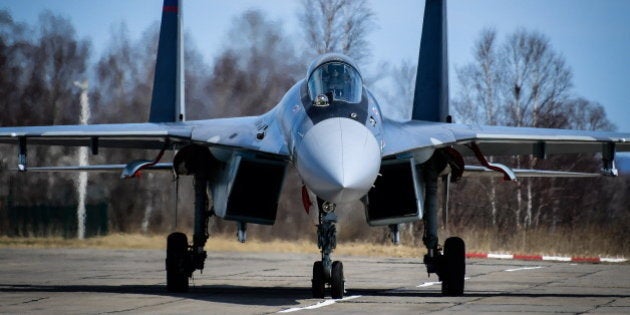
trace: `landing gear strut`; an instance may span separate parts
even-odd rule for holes
[[[319,224],[317,225],[318,247],[321,251],[322,261],[316,261],[313,266],[312,291],[314,298],[324,298],[325,292],[326,284],[330,285],[332,299],[342,299],[345,292],[345,281],[343,273],[343,264],[339,261],[332,261],[331,255],[336,246],[336,227],[337,217],[334,212],[335,208],[335,204],[318,200],[319,208]]]
[[[448,296],[458,296],[463,295],[464,288],[465,268],[465,246],[464,242],[461,238],[453,237],[447,239],[442,250],[438,244],[437,191],[438,169],[441,169],[439,160],[434,157],[425,164],[422,170],[426,186],[425,189],[425,210],[423,219],[425,231],[424,230],[423,242],[426,247],[428,252],[424,257],[424,262],[429,274],[433,273],[437,274],[439,279],[442,283],[442,294]]]
[[[213,211],[208,209],[209,201],[207,192],[208,180],[206,176],[200,175],[195,175],[195,181],[194,185],[195,193],[195,210],[193,244],[189,247],[187,238],[184,233],[176,232],[170,234],[167,239],[167,256],[166,260],[167,290],[171,292],[187,292],[189,287],[189,279],[195,270],[203,270],[204,266],[204,262],[207,256],[204,246],[209,237],[208,228],[209,218],[213,215]]]

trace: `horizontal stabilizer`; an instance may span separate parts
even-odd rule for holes
[[[578,178],[599,177],[603,175],[596,173],[577,172],[531,169],[511,169],[517,177],[528,178],[536,177],[541,178],[545,177],[562,178]],[[505,177],[502,173],[495,171],[483,166],[471,165],[466,165],[465,168],[464,177],[482,176],[487,177]]]

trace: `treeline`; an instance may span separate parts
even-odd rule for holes
[[[32,25],[13,20],[9,11],[1,10],[0,17],[0,100],[4,112],[0,117],[0,126],[23,126],[79,123],[80,82],[88,81],[91,124],[145,122],[148,118],[159,27],[158,21],[148,27],[138,40],[131,39],[124,23],[112,29],[108,46],[93,59],[90,41],[78,37],[74,28],[68,19],[49,12],[42,13],[38,21]],[[281,26],[282,21],[271,20],[261,11],[252,10],[234,18],[223,50],[215,57],[212,68],[206,63],[190,38],[186,34],[185,69],[187,119],[191,120],[221,117],[262,114],[273,107],[293,84],[304,75],[310,60],[319,53],[327,51],[340,51],[361,60],[368,58],[369,48],[364,40],[375,17],[365,1],[321,0],[308,14],[300,17],[304,33],[326,39],[326,47],[314,48],[290,38]],[[179,228],[185,230],[192,225],[192,179],[183,177],[179,181],[179,196],[175,194],[176,184],[170,174],[146,173],[140,179],[124,181],[118,179],[118,174],[98,174],[90,173],[87,204],[98,204],[104,200],[109,203],[109,230],[123,232],[163,232],[173,229],[176,199]],[[0,233],[28,235],[34,232],[27,226],[16,229],[8,224],[7,213],[8,206],[63,206],[76,204],[75,175],[31,173],[25,175],[6,171],[16,165],[16,148],[1,145],[0,156]],[[260,237],[294,237],[298,231],[310,231],[311,221],[305,217],[299,198],[300,181],[294,171],[289,170],[277,226],[261,228]],[[30,165],[74,165],[78,163],[76,149],[29,146],[28,156]],[[102,149],[97,156],[89,156],[89,163],[125,163],[135,159],[153,159],[157,151]],[[213,232],[231,231],[233,224],[217,221],[212,226]],[[303,1],[303,7],[311,7],[315,2]],[[342,27],[348,32],[337,32],[338,27]],[[257,235],[255,227],[250,229],[252,235]],[[359,15],[350,12],[364,12]]]
[[[0,126],[79,124],[79,88],[74,82],[88,80],[91,123],[145,122],[148,116],[159,24],[154,22],[137,41],[131,39],[124,23],[113,29],[107,48],[94,59],[90,41],[78,37],[72,24],[63,17],[45,11],[34,25],[14,21],[8,11],[0,11]],[[206,64],[189,37],[185,40],[187,119],[195,119],[260,114],[272,108],[292,84],[304,75],[310,59],[321,52],[341,51],[364,63],[370,61],[370,47],[365,37],[377,24],[367,1],[332,0],[304,1],[300,17],[303,39],[297,40],[283,32],[282,21],[270,20],[262,11],[248,11],[234,19],[223,50],[215,58],[212,67]],[[560,54],[554,51],[545,35],[518,29],[500,42],[495,31],[484,31],[474,48],[473,62],[457,69],[460,94],[452,95],[451,108],[458,122],[485,124],[602,130],[613,130],[601,105],[577,96],[571,90],[571,71]],[[525,179],[515,183],[502,183],[494,180],[466,178],[452,186],[449,227],[454,230],[471,228],[490,229],[507,238],[513,230],[548,229],[570,229],[578,233],[585,226],[617,231],[616,237],[630,237],[628,229],[618,229],[629,224],[629,179]],[[121,181],[116,174],[89,174],[88,204],[109,203],[109,231],[165,233],[173,229],[176,199],[179,229],[188,230],[192,222],[192,182],[190,178],[179,179],[179,196],[171,174],[147,173],[141,179]],[[19,174],[5,170],[16,163],[16,148],[4,146],[0,148],[0,234],[11,230],[6,215],[7,205],[32,206],[39,205],[65,206],[76,204],[75,176],[66,174]],[[258,238],[314,238],[314,218],[304,214],[299,195],[300,180],[291,169],[286,180],[276,224],[272,227],[251,227],[249,235]],[[415,76],[415,65],[409,61],[398,64],[383,63],[379,76],[367,76],[367,86],[389,86],[376,91],[386,114],[400,118],[408,117]],[[571,156],[541,160],[530,157],[497,157],[496,160],[515,166],[572,170],[596,171],[600,166],[594,156]],[[387,229],[368,229],[360,204],[341,212],[340,233],[342,239],[387,240]],[[77,165],[76,149],[29,146],[29,160],[32,165]],[[153,159],[157,151],[102,149],[98,156],[90,156],[90,163],[125,163],[138,158]],[[422,222],[405,227],[403,241],[420,242]],[[233,233],[233,224],[214,220],[211,233]]]
[[[562,55],[554,50],[548,38],[542,33],[520,29],[500,39],[495,30],[487,29],[482,32],[473,49],[473,61],[456,69],[460,90],[450,103],[457,121],[470,124],[611,131],[616,127],[607,119],[603,106],[599,103],[582,98],[572,91],[572,72]],[[540,178],[522,178],[516,183],[502,183],[501,180],[468,178],[455,185],[461,194],[453,194],[452,217],[454,226],[467,227],[472,223],[476,226],[496,231],[497,236],[510,239],[520,230],[569,231],[585,238],[608,238],[614,244],[621,244],[626,253],[630,252],[625,240],[630,235],[627,228],[630,221],[630,180],[626,178],[590,178],[586,179]],[[598,172],[601,168],[601,156],[581,154],[577,155],[550,156],[543,160],[532,156],[510,157],[494,157],[495,161],[522,168],[556,169],[570,171]]]

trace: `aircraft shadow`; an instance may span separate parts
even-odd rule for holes
[[[545,292],[535,293],[507,292],[497,291],[466,291],[463,297],[477,297],[481,298],[492,297],[547,297],[570,298],[599,298],[603,297],[622,298],[630,298],[630,294],[596,294],[586,293],[588,294],[554,292],[546,293]],[[387,290],[365,289],[350,290],[353,295],[371,296],[388,297],[386,296],[399,297],[432,297],[439,298],[444,297],[439,291],[425,292],[414,290],[409,290],[405,289],[401,290]]]
[[[165,286],[159,285],[28,285],[0,284],[0,293],[50,292],[63,293],[101,293],[138,294],[182,298],[212,302],[243,305],[276,306],[299,305],[298,300],[308,299],[312,297],[310,288],[282,287],[252,287],[221,285],[216,286],[208,285],[191,287],[188,293],[175,293],[166,291]]]
[[[11,293],[39,292],[84,293],[108,293],[153,295],[192,299],[204,301],[243,305],[276,306],[298,305],[298,301],[311,298],[311,289],[303,287],[255,287],[220,285],[215,286],[209,285],[191,287],[190,291],[186,293],[175,293],[167,292],[164,286],[156,285],[30,285],[0,284],[0,292]],[[533,297],[582,298],[630,298],[630,294],[582,294],[553,292],[549,293],[527,293],[491,291],[477,292],[473,291],[465,293],[464,297]],[[424,292],[416,290],[366,289],[348,289],[347,296],[353,295],[387,297],[409,297],[440,298],[444,297],[438,292]]]

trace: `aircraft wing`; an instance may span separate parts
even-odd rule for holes
[[[0,127],[0,143],[32,145],[86,146],[93,147],[154,149],[172,149],[179,145],[194,143],[212,147],[217,146],[228,149],[254,151],[287,157],[289,153],[283,139],[279,141],[273,137],[264,137],[265,133],[273,131],[266,125],[261,123],[261,117],[237,117],[183,122],[179,123],[139,123],[117,124],[73,125],[10,127]],[[258,133],[264,134],[262,138]]]
[[[614,150],[618,152],[630,151],[630,133],[587,131],[560,129],[531,128],[492,126],[476,126],[446,123],[418,121],[398,122],[385,120],[384,125],[384,141],[383,156],[387,157],[407,153],[412,153],[417,150],[428,149],[434,149],[452,146],[465,156],[473,155],[475,153],[466,146],[474,142],[485,155],[497,156],[502,155],[521,155],[532,154],[541,156],[549,154],[592,153],[602,152],[604,145],[614,144]]]
[[[99,147],[151,149],[163,149],[166,141],[173,143],[190,141],[192,131],[190,127],[178,124],[139,123],[135,124],[111,124],[77,125],[36,126],[14,127],[0,127],[0,143],[19,144],[21,140],[30,145],[89,146],[95,145]]]

